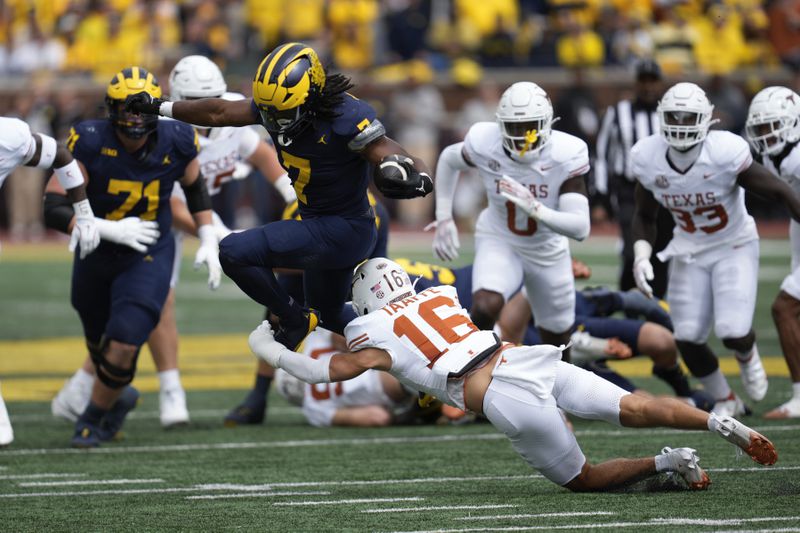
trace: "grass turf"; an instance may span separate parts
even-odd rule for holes
[[[621,430],[603,423],[575,421],[579,440],[589,460],[599,461],[618,456],[655,455],[663,445],[696,447],[714,483],[703,494],[677,490],[666,476],[609,495],[571,494],[536,475],[489,425],[371,429],[316,429],[304,426],[300,412],[273,395],[266,426],[225,429],[220,424],[226,410],[239,402],[251,380],[252,359],[233,339],[253,328],[261,311],[230,285],[220,294],[208,293],[202,276],[185,268],[178,294],[178,317],[189,374],[203,373],[218,381],[227,365],[232,376],[217,387],[189,385],[189,404],[193,419],[191,426],[164,432],[157,424],[157,394],[148,393],[125,426],[126,439],[89,453],[67,449],[71,425],[51,419],[47,401],[17,401],[21,388],[40,387],[41,397],[50,396],[83,357],[78,339],[66,340],[70,353],[60,353],[58,340],[42,353],[26,351],[28,343],[1,342],[0,374],[17,436],[13,446],[0,452],[0,531],[154,531],[158,530],[375,531],[538,529],[617,529],[650,531],[785,530],[800,527],[797,472],[800,468],[800,421],[766,422],[757,416],[788,397],[789,380],[771,376],[769,394],[746,422],[764,431],[778,446],[780,461],[772,468],[761,468],[728,444],[708,434],[655,430]],[[69,257],[59,248],[45,247],[41,253],[6,245],[0,258],[0,341],[78,336],[80,325],[68,302]],[[788,243],[777,241],[763,243],[760,291],[755,322],[762,354],[780,355],[768,308],[788,265]],[[594,268],[594,284],[614,281],[616,262],[608,243],[575,246],[575,254]],[[395,254],[430,257],[416,242],[395,244]],[[141,383],[146,391],[155,389],[152,371],[143,355]],[[205,337],[194,344],[192,334],[228,334],[217,348]],[[661,384],[645,377],[635,381],[657,392],[666,392]],[[730,383],[741,393],[737,378]],[[467,248],[462,263],[471,257]]]

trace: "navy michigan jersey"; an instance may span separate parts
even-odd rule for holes
[[[287,171],[298,197],[300,214],[305,218],[328,215],[353,216],[365,215],[369,208],[366,192],[369,181],[370,164],[348,146],[351,140],[373,122],[376,116],[374,109],[368,104],[345,92],[342,103],[335,110],[338,116],[331,120],[316,120],[286,145],[282,145],[278,135],[270,132],[281,164]],[[253,113],[258,117],[258,111],[253,102]]]
[[[157,128],[148,141],[149,150],[142,159],[142,152],[128,153],[120,142],[110,120],[84,120],[71,129],[66,146],[86,168],[88,175],[87,194],[96,217],[114,220],[135,216],[145,220],[155,220],[159,223],[160,241],[169,238],[172,218],[169,200],[175,181],[183,177],[188,163],[197,156],[199,148],[197,135],[192,126],[182,122],[170,120],[159,120]],[[119,246],[105,242],[100,247],[111,249]]]

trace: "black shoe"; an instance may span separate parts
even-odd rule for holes
[[[303,319],[299,324],[291,326],[285,325],[281,325],[274,337],[276,341],[283,345],[290,350],[297,351],[300,346],[307,336],[316,328],[319,323],[319,315],[316,310],[311,309],[303,313]]]
[[[75,448],[95,448],[100,446],[101,441],[109,440],[109,438],[105,431],[99,427],[87,422],[83,422],[79,419],[75,427],[75,432],[71,440],[71,446]]]
[[[131,411],[137,406],[140,395],[137,389],[132,386],[126,386],[121,395],[105,416],[101,422],[102,433],[100,438],[104,441],[115,440],[121,437],[120,431],[127,415]]]
[[[253,425],[262,424],[265,418],[266,410],[266,398],[258,398],[258,394],[252,391],[243,402],[228,413],[224,420],[224,427],[236,427],[240,425]]]

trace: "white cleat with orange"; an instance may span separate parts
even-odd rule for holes
[[[778,458],[777,452],[772,442],[761,434],[745,425],[734,418],[727,416],[720,416],[712,412],[710,416],[713,420],[716,429],[713,431],[726,440],[734,444],[740,448],[746,453],[755,461],[763,465],[771,465],[776,463]]]

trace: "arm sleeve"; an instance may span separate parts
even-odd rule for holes
[[[559,209],[555,210],[542,205],[539,209],[539,221],[558,233],[579,241],[588,237],[590,230],[590,223],[589,206],[587,197],[579,193],[566,193],[559,196]]]
[[[261,142],[261,138],[255,130],[248,126],[239,128],[238,136],[239,135],[238,153],[243,160],[248,159],[256,150]]]
[[[282,368],[295,377],[307,383],[326,383],[330,382],[330,377],[329,370],[331,358],[319,359],[314,359],[305,355],[283,348],[280,354],[277,366]]]
[[[435,190],[436,208],[435,215],[437,221],[452,219],[452,213],[453,201],[460,171],[471,168],[462,155],[462,151],[465,143],[461,142],[446,147],[441,153],[437,163],[436,172],[436,186]]]

